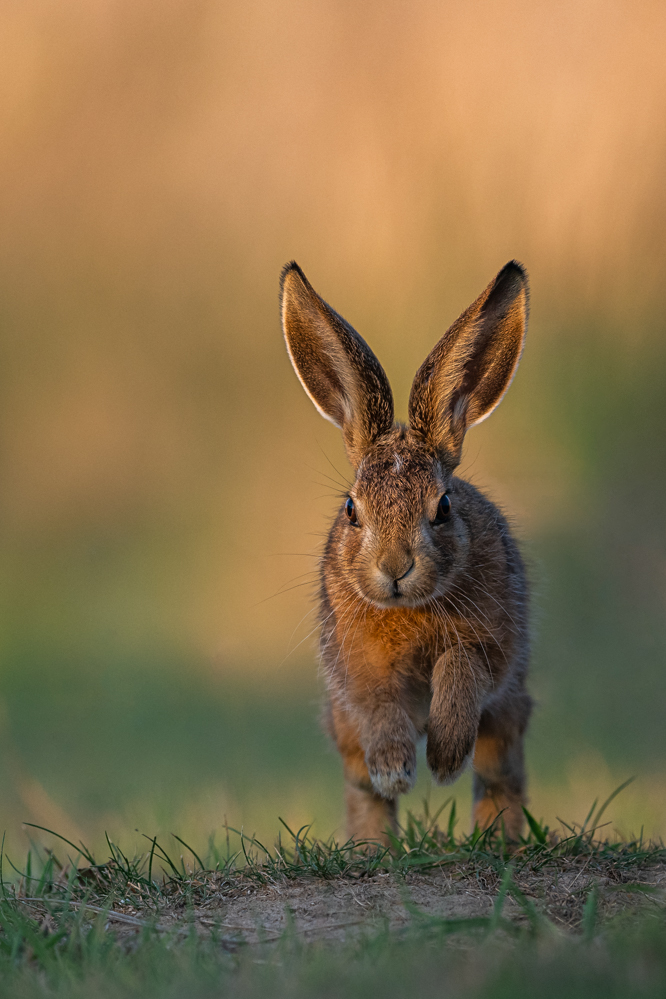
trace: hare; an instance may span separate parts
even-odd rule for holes
[[[409,397],[409,425],[394,422],[393,396],[385,372],[368,345],[314,290],[295,261],[284,267],[281,279],[281,317],[288,353],[303,387],[320,413],[340,428],[355,480],[331,527],[320,566],[320,651],[327,692],[326,725],[343,759],[349,838],[385,842],[397,826],[397,798],[415,784],[417,739],[426,734],[426,761],[438,784],[452,783],[471,762],[473,766],[474,823],[485,829],[500,816],[508,839],[520,837],[525,797],[523,739],[532,705],[524,684],[529,661],[528,594],[524,564],[505,517],[478,489],[453,474],[460,461],[465,430],[486,418],[498,404],[517,370],[527,325],[528,285],[524,267],[512,260],[440,339],[417,373]]]

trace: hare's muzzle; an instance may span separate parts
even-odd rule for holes
[[[396,597],[401,595],[401,590],[400,583],[405,580],[413,572],[415,565],[415,560],[412,555],[406,554],[402,556],[384,559],[378,563],[378,568],[383,577],[382,582],[386,582],[391,591],[391,595]]]
[[[409,587],[408,581],[414,572],[416,564],[415,558],[411,552],[396,552],[384,556],[377,561],[374,577],[375,586],[381,593],[381,597],[389,602],[405,596]]]

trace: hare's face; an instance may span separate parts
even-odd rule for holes
[[[412,438],[408,430],[397,428],[390,438],[372,450],[362,462],[344,511],[342,524],[343,546],[348,577],[359,594],[374,605],[384,608],[421,606],[445,592],[456,568],[464,558],[467,536],[464,524],[457,512],[451,474],[433,453]]]
[[[408,407],[410,429],[394,426],[393,395],[380,362],[360,335],[319,297],[295,263],[288,264],[282,275],[281,312],[286,345],[297,375],[319,412],[341,429],[347,454],[357,474],[336,532],[338,582],[352,587],[370,603],[386,608],[422,606],[446,592],[456,572],[464,567],[469,537],[463,512],[458,510],[453,470],[459,463],[466,430],[485,419],[499,403],[519,363],[527,321],[527,279],[521,264],[509,262],[474,302],[444,334],[419,369],[412,384]]]

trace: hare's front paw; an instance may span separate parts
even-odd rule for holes
[[[475,728],[463,733],[457,732],[448,732],[446,726],[434,725],[429,721],[426,751],[427,762],[437,783],[441,785],[449,784],[455,781],[471,762],[473,756],[477,730]]]
[[[372,785],[376,793],[387,799],[393,799],[399,795],[410,790],[416,780],[416,752],[413,743],[406,741],[386,741],[371,745],[366,753],[366,760]]]

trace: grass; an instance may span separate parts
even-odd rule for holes
[[[307,829],[284,828],[272,847],[229,827],[221,845],[211,840],[204,855],[175,835],[169,847],[147,837],[145,853],[129,857],[109,839],[107,858],[100,862],[85,847],[56,836],[60,851],[34,844],[20,869],[3,852],[0,909],[0,995],[31,996],[373,996],[434,995],[463,997],[549,995],[659,996],[666,991],[666,917],[665,902],[666,848],[660,844],[612,839],[600,821],[609,802],[592,808],[584,824],[551,831],[527,812],[528,834],[518,846],[505,843],[500,821],[488,831],[456,836],[456,804],[451,801],[446,814],[410,814],[391,847],[314,839]],[[348,898],[345,918],[334,917],[344,899]],[[376,900],[393,900],[383,910]]]

